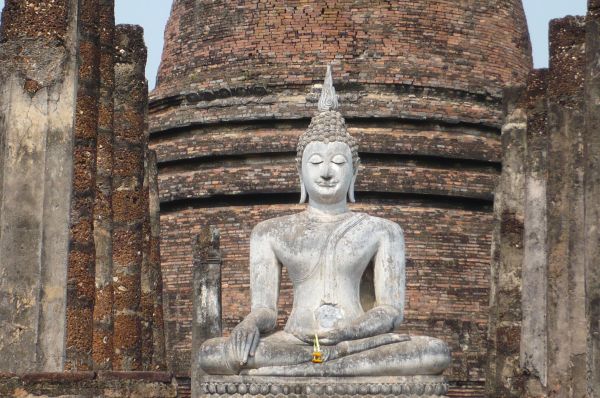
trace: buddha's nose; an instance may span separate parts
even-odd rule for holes
[[[325,167],[324,167],[321,173],[321,178],[326,181],[327,181],[331,180],[333,176],[331,170],[332,169],[328,166],[327,166]]]

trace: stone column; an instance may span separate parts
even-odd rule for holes
[[[61,371],[64,365],[65,355],[65,314],[69,208],[71,196],[73,160],[72,143],[77,83],[77,68],[76,59],[78,0],[58,0],[51,2],[37,2],[36,7],[30,7],[28,2],[17,0],[6,0],[0,35],[0,334],[0,371],[24,372],[33,371]]]
[[[96,286],[94,312],[93,353],[94,369],[112,370],[112,359],[114,351],[113,340],[113,303],[114,299],[112,279],[112,224],[113,220],[112,205],[112,185],[114,132],[113,128],[114,112],[114,37],[115,29],[114,0],[100,0],[100,97],[96,168],[96,187],[94,209],[94,237],[96,256],[95,282]]]
[[[143,239],[142,229],[146,213],[143,196],[145,115],[147,107],[147,85],[144,73],[146,58],[146,48],[143,41],[143,31],[140,26],[120,25],[116,28],[115,103],[115,126],[113,192],[113,269],[114,305],[114,347],[115,351],[113,366],[114,370],[141,370],[141,322],[140,311],[141,281],[140,276],[142,261]]]
[[[161,266],[160,241],[160,206],[158,182],[157,156],[155,151],[149,149],[148,154],[149,196],[150,230],[150,246],[149,265],[150,281],[153,303],[153,326],[152,330],[153,338],[153,354],[152,363],[153,369],[162,370],[166,370],[165,335],[163,305],[163,282]]]
[[[530,74],[522,105],[527,112],[527,152],[525,162],[525,189],[524,248],[522,272],[522,324],[520,348],[520,365],[526,375],[525,393],[535,397],[541,395],[547,383],[546,297],[547,293],[547,246],[546,242],[547,230],[546,180],[548,139],[546,129],[546,106],[547,70],[535,70]]]
[[[143,195],[147,213],[143,225],[143,237],[144,243],[142,261],[141,284],[141,342],[142,367],[146,370],[166,370],[164,322],[162,290],[163,286],[160,259],[160,207],[158,185],[158,175],[156,153],[146,148],[144,164],[144,172]]]
[[[204,229],[197,239],[193,248],[193,289],[192,294],[193,300],[192,347],[191,369],[192,383],[192,397],[199,396],[199,378],[203,373],[199,366],[198,357],[199,348],[203,342],[210,338],[222,336],[221,307],[221,268],[220,233],[215,227],[209,229]]]
[[[143,242],[141,277],[141,299],[140,303],[141,325],[141,345],[142,369],[148,369],[152,367],[153,346],[153,318],[154,304],[150,271],[150,237],[151,233],[150,228],[149,197],[149,164],[147,142],[147,135],[145,135],[144,164],[144,177],[142,191],[144,205],[146,213],[144,219],[142,230]]]
[[[550,27],[550,70],[548,78],[548,181],[547,185],[548,259],[547,323],[548,349],[548,390],[551,397],[566,397],[570,388],[576,396],[583,396],[585,392],[586,327],[584,297],[583,229],[582,152],[582,135],[584,128],[583,107],[583,77],[585,28],[583,18],[568,17],[564,19],[552,21]]]
[[[524,163],[526,151],[527,117],[524,111],[517,106],[522,89],[505,92],[508,111],[508,117],[502,129],[503,163],[503,171],[496,192],[494,207],[496,225],[493,238],[490,303],[491,308],[489,330],[489,359],[487,375],[487,386],[490,396],[500,395],[510,397],[521,397],[521,386],[515,381],[519,374],[518,364],[521,328],[521,269],[523,258],[524,187]]]
[[[587,20],[586,33],[585,108],[586,129],[584,135],[585,183],[585,211],[584,230],[585,236],[586,314],[588,318],[587,329],[589,336],[587,358],[588,365],[587,372],[588,377],[587,384],[590,396],[596,397],[600,396],[600,230],[598,225],[600,218],[600,0],[590,0]]]
[[[89,370],[93,369],[92,356],[93,311],[95,296],[95,249],[93,231],[93,221],[96,169],[96,152],[98,128],[99,94],[99,73],[100,51],[98,19],[99,15],[99,0],[81,0],[79,16],[79,73],[73,154],[74,166],[71,207],[68,278],[67,283],[67,370]]]
[[[491,396],[580,397],[597,396],[600,383],[599,367],[600,273],[598,264],[600,241],[598,226],[600,217],[600,44],[600,0],[591,1],[587,18],[571,17],[552,21],[550,26],[551,58],[549,70],[533,71],[519,105],[527,114],[527,151],[525,171],[525,221],[524,244],[520,283],[518,272],[502,270],[510,284],[521,283],[522,324],[519,368],[514,361],[499,362],[500,354],[490,355],[489,392]],[[501,296],[518,297],[518,293],[493,289],[491,325],[501,324],[506,315]],[[516,248],[500,246],[493,258],[514,257]],[[493,347],[513,353],[512,344],[501,344],[500,336],[492,333]],[[512,139],[504,150],[509,153],[522,145],[522,141]],[[514,165],[508,161],[503,168],[503,177],[515,172]],[[495,284],[502,285],[502,274],[498,275],[492,267]],[[506,187],[502,187],[501,201],[506,195],[516,196]],[[520,386],[522,392],[512,392],[503,388],[507,386]],[[499,226],[500,241],[506,237]]]

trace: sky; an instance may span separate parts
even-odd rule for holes
[[[138,24],[144,27],[146,43],[148,47],[148,62],[146,72],[148,78],[150,89],[154,88],[156,76],[162,51],[164,29],[169,15],[172,1],[168,0],[116,0],[116,17],[117,23],[123,23]],[[536,68],[547,67],[548,63],[548,24],[550,19],[563,17],[567,15],[585,15],[587,0],[523,0],[533,47],[534,64]],[[0,0],[0,7],[4,7],[4,0]]]

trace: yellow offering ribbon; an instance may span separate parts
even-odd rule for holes
[[[313,345],[312,362],[315,363],[323,363],[322,353],[321,353],[319,341],[318,336],[315,332],[315,337]]]

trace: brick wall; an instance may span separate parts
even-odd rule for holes
[[[284,3],[272,0],[261,0],[238,2],[220,2],[175,0],[165,35],[166,42],[155,95],[161,97],[180,93],[265,85],[311,84],[315,78],[322,79],[322,64],[339,59],[344,72],[336,72],[339,79],[346,82],[379,84],[402,83],[419,86],[453,88],[470,92],[497,92],[503,84],[524,78],[529,69],[524,55],[530,49],[521,0],[497,2],[488,0],[456,2],[452,0],[380,2],[343,0],[333,3],[324,1]]]

